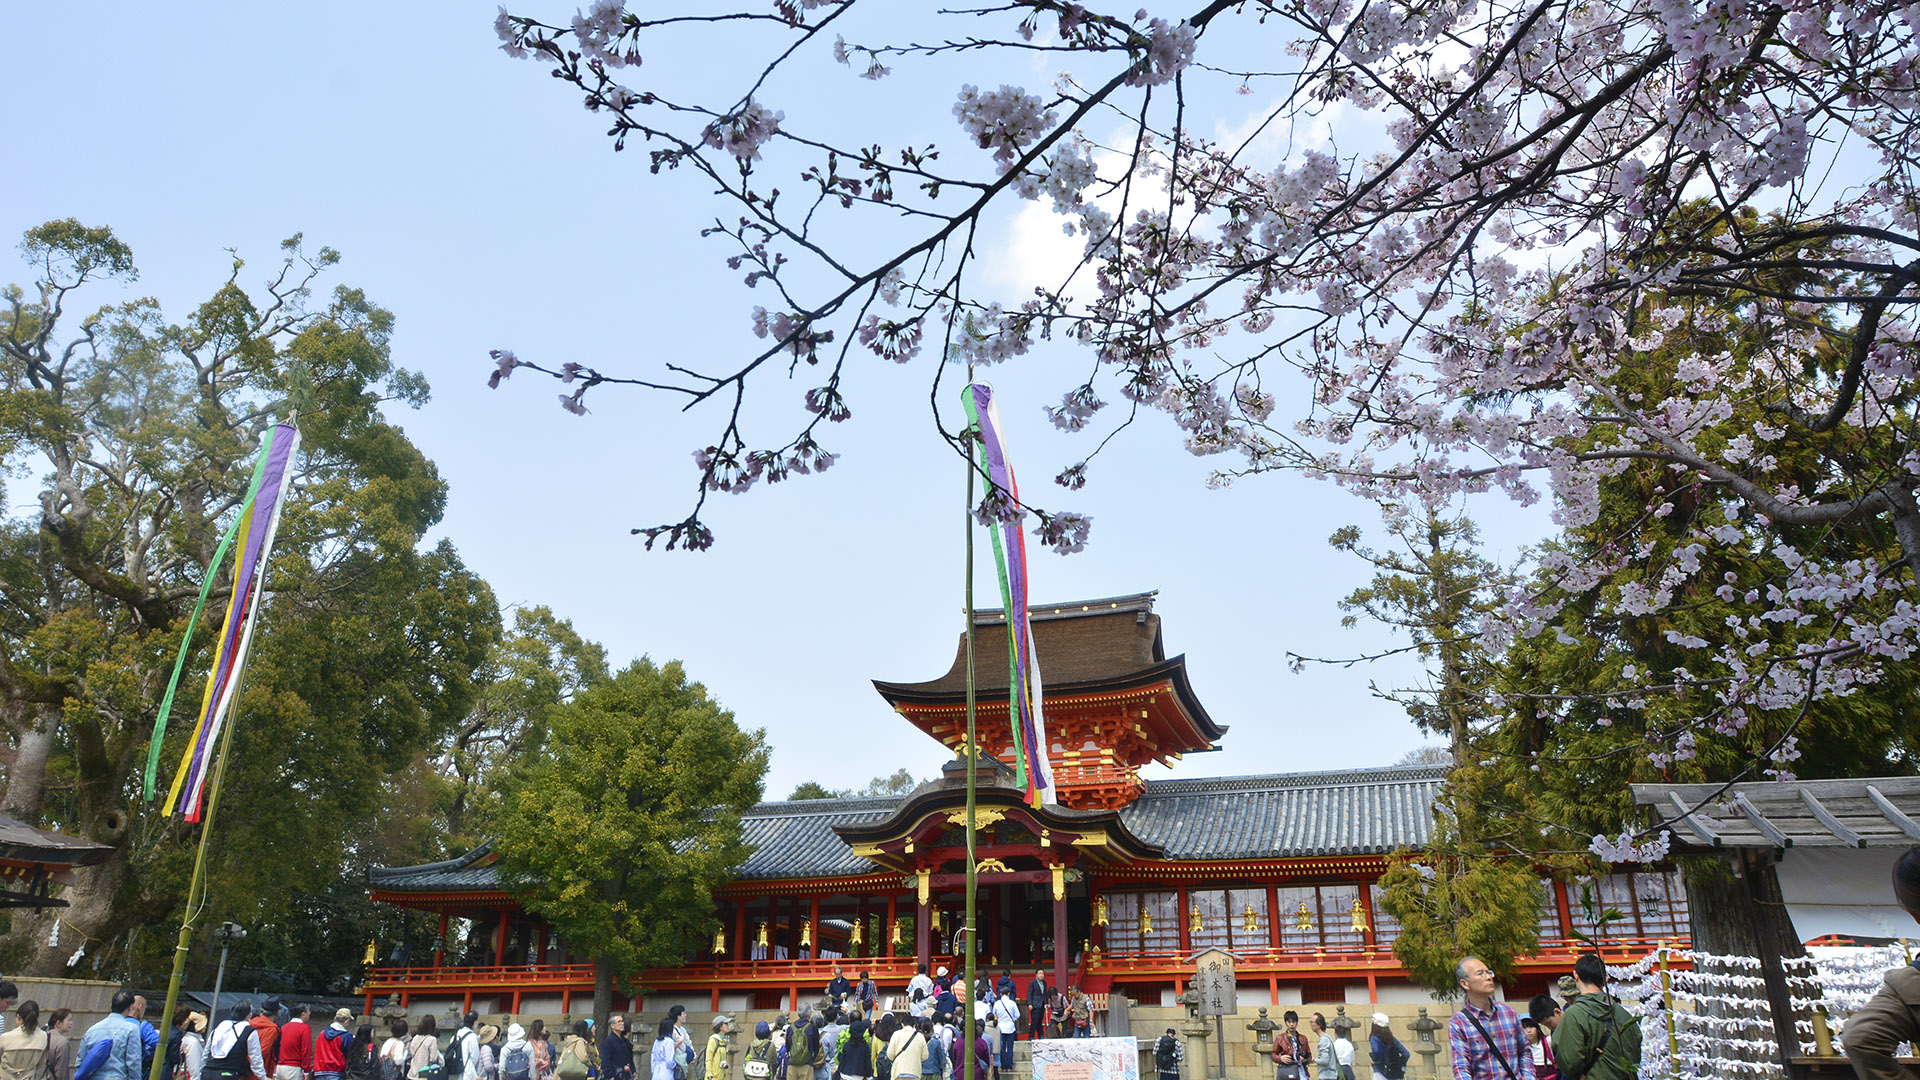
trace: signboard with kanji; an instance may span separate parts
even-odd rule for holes
[[[1086,1038],[1053,1040],[1035,1040],[1030,1043],[1033,1080],[1140,1080],[1138,1044],[1134,1036]]]
[[[1199,1016],[1223,1016],[1236,1014],[1238,1006],[1236,968],[1236,959],[1232,954],[1217,948],[1208,948],[1194,957],[1195,969],[1191,984],[1197,1000],[1197,1011]]]

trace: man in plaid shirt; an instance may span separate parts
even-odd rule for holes
[[[1466,999],[1447,1024],[1454,1080],[1530,1080],[1532,1057],[1518,1014],[1506,1005],[1492,999],[1497,984],[1491,970],[1480,958],[1467,956],[1456,967],[1456,977]],[[1529,1075],[1524,1077],[1517,1070],[1524,1068]]]

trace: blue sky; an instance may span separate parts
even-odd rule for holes
[[[705,554],[646,552],[627,529],[680,517],[691,493],[690,452],[710,440],[713,419],[634,392],[596,392],[583,419],[560,410],[555,386],[524,372],[489,392],[487,349],[504,345],[552,365],[572,360],[624,372],[745,352],[752,295],[696,230],[714,211],[688,176],[649,177],[643,150],[614,155],[601,122],[540,68],[497,51],[491,4],[155,5],[68,3],[15,7],[0,88],[15,104],[15,165],[0,184],[0,235],[65,216],[110,226],[134,248],[141,280],[96,302],[154,295],[176,319],[225,277],[228,247],[250,260],[241,280],[257,285],[291,232],[344,253],[333,281],[353,284],[396,313],[395,361],[427,374],[435,394],[426,409],[396,416],[452,485],[442,530],[508,604],[548,604],[623,660],[678,658],[748,725],[766,727],[774,749],[769,795],[811,778],[846,787],[901,767],[932,776],[945,752],[889,712],[867,681],[929,679],[947,668],[961,624],[964,473],[928,423],[925,366],[860,365],[848,424],[833,434],[842,460],[831,472],[709,504],[720,544]],[[1338,525],[1376,523],[1375,511],[1325,483],[1278,475],[1209,491],[1211,462],[1186,456],[1171,423],[1156,415],[1115,442],[1085,491],[1056,502],[1094,517],[1093,545],[1075,557],[1034,551],[1034,598],[1046,602],[1157,589],[1168,650],[1186,654],[1195,691],[1228,733],[1224,752],[1183,761],[1180,776],[1389,764],[1420,741],[1399,710],[1368,695],[1369,681],[1399,686],[1419,676],[1406,662],[1289,674],[1285,653],[1353,654],[1389,642],[1376,628],[1341,630],[1335,600],[1366,579],[1365,566],[1325,544]],[[884,85],[886,94],[830,65],[779,88],[790,115],[860,101],[921,140],[963,145],[946,105],[959,82],[1020,81],[1021,71],[973,70],[960,58]],[[1052,429],[1042,413],[1086,358],[1045,349],[990,374],[1029,490],[1087,450]],[[726,77],[726,54],[651,58],[644,79]],[[1489,503],[1482,511],[1496,554],[1509,555],[1540,519]],[[998,606],[983,536],[981,605]],[[1011,234],[989,238],[1002,259],[1024,250]],[[1304,403],[1304,386],[1282,388],[1280,413]],[[794,405],[805,384],[779,385],[774,401]],[[7,258],[0,279],[24,281],[24,266]],[[918,111],[897,87],[931,90]],[[563,22],[571,6],[526,9]]]

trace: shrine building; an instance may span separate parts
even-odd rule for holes
[[[1032,609],[1057,802],[1034,809],[1012,784],[1003,612],[976,615],[980,959],[994,971],[1011,965],[1022,988],[1037,968],[1102,1000],[1116,990],[1143,1006],[1169,1006],[1186,987],[1195,954],[1214,946],[1236,955],[1241,1006],[1346,1005],[1352,1015],[1434,1000],[1406,977],[1391,951],[1397,928],[1374,894],[1391,852],[1425,844],[1444,768],[1411,766],[1188,779],[1143,779],[1141,768],[1231,747],[1253,761],[1284,757],[1284,744],[1232,740],[1197,697],[1182,656],[1167,657],[1153,592]],[[885,994],[899,994],[919,963],[961,970],[954,937],[964,915],[965,638],[948,672],[927,682],[873,684],[901,717],[957,753],[940,777],[902,796],[761,802],[743,820],[752,855],[716,897],[718,932],[682,965],[634,974],[646,997],[615,1001],[616,1010],[684,1004],[693,1012],[788,1010],[819,997],[836,964],[871,972]],[[453,1008],[551,1016],[589,1010],[595,977],[589,960],[514,903],[484,846],[451,861],[369,871],[374,900],[438,914],[440,933],[429,962],[372,969],[363,988],[368,1006],[392,993],[411,1011]],[[1601,941],[1609,958],[1643,956],[1655,944],[1689,939],[1687,903],[1676,871],[1619,872],[1581,895],[1548,881],[1537,955],[1525,960],[1505,999],[1523,1001],[1567,972],[1585,945],[1575,933]]]

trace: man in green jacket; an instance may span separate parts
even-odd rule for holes
[[[1576,961],[1573,976],[1581,992],[1565,1008],[1552,1037],[1552,1051],[1562,1076],[1570,1080],[1635,1080],[1641,1055],[1641,1031],[1639,1022],[1605,991],[1606,975],[1604,963],[1597,954],[1585,954]]]

